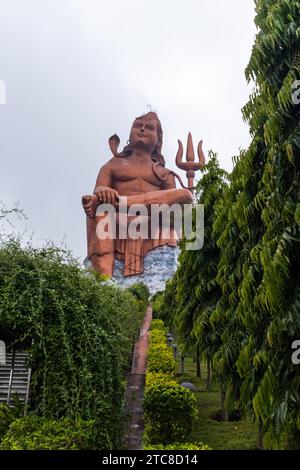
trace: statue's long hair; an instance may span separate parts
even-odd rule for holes
[[[157,125],[157,129],[158,141],[152,153],[151,157],[154,162],[158,162],[163,166],[165,166],[165,160],[161,152],[163,140],[163,133],[161,123],[156,113],[152,112],[148,112],[148,113],[143,115],[136,118],[135,121],[140,119],[147,120],[155,120]],[[120,156],[123,157],[127,157],[131,155],[132,153],[132,148],[130,142],[129,144],[125,146],[122,152],[120,152]]]

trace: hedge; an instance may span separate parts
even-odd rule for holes
[[[159,322],[161,321],[156,319],[155,324],[155,330],[152,325],[150,332],[150,344],[148,352],[147,363],[147,370],[150,372],[163,372],[169,374],[174,374],[176,364],[174,359],[173,350],[167,346],[166,339],[166,335],[164,329]],[[158,330],[157,325],[159,328]]]
[[[172,349],[167,346],[166,341],[166,331],[162,320],[155,320],[151,323],[150,336],[150,344],[148,354],[148,359],[146,379],[146,385],[144,395],[144,422],[145,426],[144,439],[147,445],[165,445],[176,442],[184,442],[191,430],[193,421],[196,416],[196,400],[194,395],[187,389],[179,385],[172,376],[175,370],[175,362]]]
[[[103,431],[97,444],[99,449],[116,448],[122,447],[122,440],[124,421],[124,403],[125,373],[130,364],[132,349],[143,315],[140,304],[129,291],[103,282],[98,275],[81,269],[77,262],[64,250],[51,246],[35,249],[30,246],[23,248],[18,240],[10,240],[0,246],[0,331],[7,336],[8,343],[14,341],[27,343],[32,371],[32,378],[30,390],[30,410],[49,420],[57,420],[63,417],[88,421],[93,420]]]
[[[150,325],[150,331],[153,330],[160,330],[166,333],[166,328],[163,321],[159,319],[153,319]]]
[[[196,400],[193,394],[187,389],[179,385],[174,379],[165,377],[163,379],[152,374],[149,382],[147,377],[147,379],[144,397],[145,429],[144,436],[146,443],[157,444],[167,444],[178,441],[183,442],[191,431],[193,421],[196,416]]]

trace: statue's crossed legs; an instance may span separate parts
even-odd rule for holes
[[[113,274],[115,255],[115,240],[111,238],[100,239],[97,235],[97,226],[103,217],[108,217],[105,215],[96,215],[97,209],[101,202],[96,195],[90,195],[82,197],[82,203],[87,216],[87,229],[88,251],[88,258],[90,259],[93,269],[104,275],[112,276]],[[119,207],[122,202],[126,202],[128,208],[135,204],[139,204],[144,205],[149,212],[152,205],[160,205],[162,202],[170,207],[174,204],[178,204],[183,205],[192,203],[192,196],[190,191],[185,189],[170,189],[168,190],[151,191],[147,193],[126,196],[122,201],[123,196],[119,196],[117,203],[114,206],[117,212]],[[133,260],[138,254],[132,252],[131,256]]]

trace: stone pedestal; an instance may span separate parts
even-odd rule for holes
[[[144,282],[148,287],[151,294],[164,289],[166,281],[172,277],[176,271],[178,255],[179,255],[179,248],[164,245],[148,252],[144,258],[144,273],[140,275],[130,276],[124,277],[123,274],[124,263],[118,260],[115,260],[115,264],[113,278],[118,284],[124,287],[128,287],[133,284],[139,282]]]

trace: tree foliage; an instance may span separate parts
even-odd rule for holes
[[[170,321],[176,324],[176,330],[184,344],[198,343],[202,352],[212,354],[215,374],[221,379],[228,407],[238,400],[245,413],[253,413],[268,446],[279,446],[285,436],[295,445],[295,436],[299,436],[300,420],[300,368],[292,363],[292,342],[300,337],[300,158],[300,107],[292,99],[292,83],[300,78],[300,2],[295,0],[256,0],[256,23],[258,30],[245,78],[254,82],[255,88],[243,110],[243,117],[249,124],[252,139],[250,147],[233,160],[235,165],[227,187],[222,188],[222,195],[210,209],[209,203],[205,207],[205,223],[212,238],[206,239],[202,253],[182,251],[180,265],[171,283],[176,302]],[[169,294],[167,288],[164,305]]]

